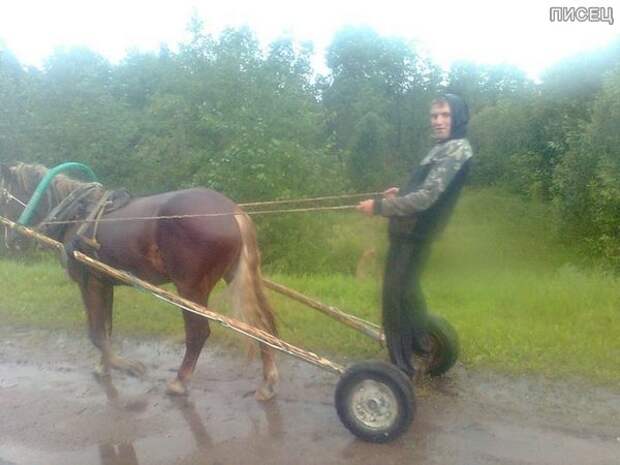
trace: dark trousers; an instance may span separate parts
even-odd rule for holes
[[[412,352],[423,354],[429,351],[426,340],[427,314],[427,305],[420,284],[420,278],[430,253],[430,244],[426,241],[417,241],[411,238],[399,238],[391,237],[384,278],[383,291],[383,322],[387,346],[391,361],[407,374],[412,377],[415,371],[411,363]]]

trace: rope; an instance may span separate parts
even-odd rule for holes
[[[86,219],[82,220],[62,220],[43,221],[40,226],[47,225],[76,224],[80,223],[111,222],[140,221],[174,219],[227,216],[242,215],[244,214],[255,215],[285,213],[297,213],[319,211],[327,211],[350,210],[356,208],[356,205],[344,205],[342,206],[318,207],[295,208],[287,209],[264,210],[241,212],[211,213],[179,215],[114,218],[102,218],[90,220]],[[311,202],[344,199],[350,199],[364,197],[370,197],[382,194],[379,192],[368,192],[370,193],[349,194],[325,196],[310,198],[276,200],[272,201],[241,203],[238,207],[247,207]],[[8,190],[3,188],[2,193],[26,207],[26,204],[11,194]]]
[[[119,218],[102,218],[97,221],[102,222],[108,222],[141,221],[154,220],[177,219],[191,218],[214,217],[242,215],[276,214],[277,213],[294,213],[316,211],[343,210],[354,209],[358,205],[343,205],[345,206],[321,207],[316,207],[292,209],[269,210],[265,210],[250,212],[236,212],[216,213],[194,214],[178,215],[156,216],[131,217]],[[43,224],[64,224],[87,223],[92,223],[97,220],[67,220],[65,221],[48,221]]]
[[[7,189],[3,188],[2,191],[2,195],[3,195],[19,203],[19,204],[25,208],[26,206],[27,208],[27,204],[23,202],[18,198],[11,194]]]
[[[366,197],[370,197],[382,194],[381,192],[369,192],[371,193],[348,194],[327,196],[311,198],[293,199],[277,200],[273,201],[255,202],[237,204],[241,207],[255,206],[266,205],[273,205],[291,203],[300,203],[317,201],[332,200],[353,198]]]

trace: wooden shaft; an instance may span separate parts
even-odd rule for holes
[[[317,310],[358,331],[381,343],[385,340],[384,335],[380,327],[377,325],[350,314],[346,313],[335,307],[329,306],[285,286],[274,282],[267,279],[263,279],[265,286],[274,291],[291,298],[309,307]]]
[[[161,299],[183,309],[205,317],[235,331],[267,345],[275,349],[324,369],[340,374],[344,373],[344,367],[315,354],[292,345],[264,331],[237,320],[212,311],[205,307],[183,298],[175,294],[138,278],[124,271],[113,268],[78,251],[74,251],[74,259],[96,270],[133,286],[141,288],[150,292]],[[43,243],[59,250],[63,248],[63,244],[35,231],[30,228],[20,225],[0,216],[0,222],[10,227],[21,234],[31,237]]]
[[[62,243],[55,240],[35,231],[28,227],[21,225],[1,216],[0,217],[0,222],[23,235],[31,237],[43,244],[49,246],[58,250],[62,250],[64,246]]]

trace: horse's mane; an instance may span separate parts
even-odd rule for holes
[[[12,168],[17,181],[25,192],[32,192],[47,173],[48,169],[44,166],[40,164],[29,164],[20,162]],[[54,179],[50,186],[51,190],[55,191],[57,195],[64,197],[72,191],[85,183],[81,181],[73,179],[64,174],[59,174]]]
[[[52,181],[47,189],[46,196],[41,203],[39,211],[45,215],[57,205],[74,190],[88,183],[74,179],[64,174],[58,174]],[[21,194],[32,195],[32,194],[49,169],[40,164],[29,164],[20,162],[11,168],[14,176],[14,180]]]

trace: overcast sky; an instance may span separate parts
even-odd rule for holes
[[[345,25],[369,25],[382,35],[398,36],[414,41],[440,65],[446,67],[456,59],[467,59],[482,63],[508,63],[516,65],[535,78],[547,65],[576,52],[603,46],[620,33],[620,0],[584,3],[588,1],[558,0],[485,1],[479,0],[455,1],[440,0],[408,1],[381,0],[372,2],[325,0],[302,2],[278,0],[245,1],[239,0],[122,0],[91,1],[87,0],[55,0],[51,1],[17,0],[0,0],[0,43],[12,50],[23,63],[39,66],[57,46],[83,45],[102,54],[114,62],[120,60],[130,48],[146,51],[159,49],[161,42],[173,46],[187,38],[186,25],[194,10],[204,19],[207,31],[217,33],[227,26],[247,25],[255,32],[263,45],[284,34],[299,40],[311,40],[315,45],[318,67],[322,61],[322,52],[335,33]],[[603,6],[613,8],[615,23],[550,23],[549,6]]]

